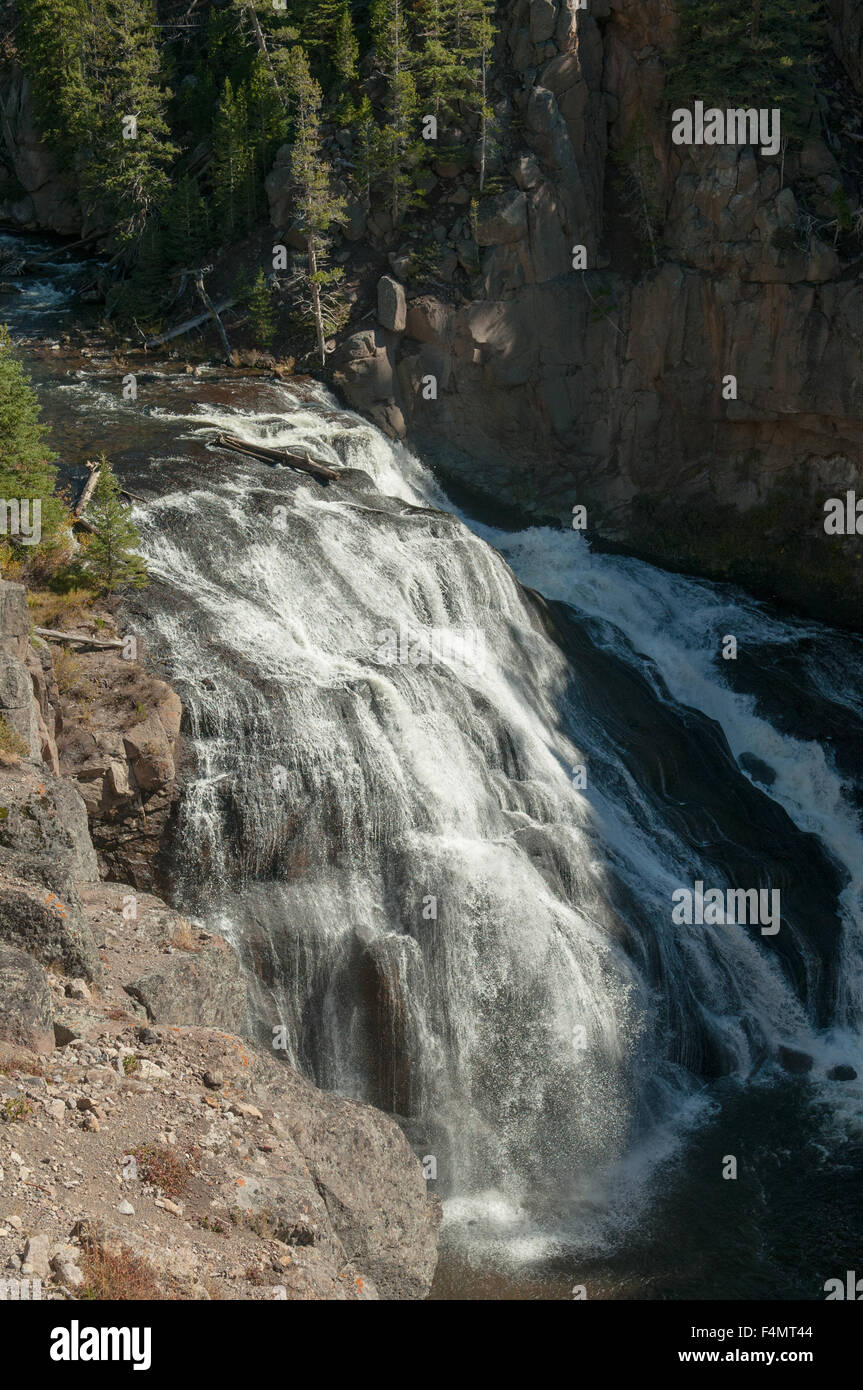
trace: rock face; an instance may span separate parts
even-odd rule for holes
[[[33,958],[22,951],[8,946],[0,946],[0,1040],[28,1047],[38,1053],[50,1053],[54,1047],[53,1014],[53,999],[45,973]]]
[[[42,142],[37,130],[29,82],[19,68],[13,66],[3,72],[0,83],[0,141],[8,169],[0,168],[0,220],[10,220],[23,229],[45,230],[68,235],[81,235],[83,220],[77,194],[77,182]]]
[[[21,740],[29,760],[54,774],[50,782],[68,810],[72,789],[57,777],[72,778],[85,806],[98,856],[79,877],[86,879],[107,876],[147,889],[161,880],[163,852],[172,814],[179,796],[176,761],[179,755],[182,707],[178,694],[135,661],[126,660],[111,651],[87,651],[73,657],[77,684],[63,693],[58,688],[51,647],[39,638],[30,639],[30,621],[24,586],[0,580],[0,716]],[[94,849],[84,827],[89,855]]]
[[[182,706],[177,694],[164,682],[148,674],[138,663],[124,660],[112,652],[92,652],[79,657],[83,677],[94,691],[86,706],[86,725],[73,697],[61,700],[57,715],[57,747],[60,772],[73,779],[86,806],[102,875],[144,889],[158,885],[163,879],[162,861],[172,816],[179,795],[176,760],[179,755]]]
[[[215,937],[206,947],[180,951],[162,961],[149,973],[125,985],[126,992],[143,1005],[151,1021],[167,1024],[190,1024],[223,1028],[236,1032],[244,1030],[246,1019],[246,986],[237,954],[221,938]]]
[[[496,70],[504,72],[526,147],[507,159],[512,188],[477,201],[475,224],[480,259],[469,297],[409,297],[404,330],[355,335],[334,357],[336,383],[356,406],[396,437],[407,437],[451,475],[531,518],[569,523],[575,500],[588,506],[588,535],[622,544],[647,558],[761,588],[831,621],[860,627],[861,574],[856,537],[826,535],[824,503],[853,489],[862,495],[863,382],[857,369],[863,312],[858,250],[835,239],[836,199],[844,190],[854,211],[857,146],[847,142],[827,147],[817,118],[809,135],[772,159],[750,146],[674,146],[664,93],[665,73],[672,66],[678,6],[665,0],[594,0],[583,10],[571,0],[513,0],[505,9]],[[863,16],[853,0],[829,0],[829,32],[850,80],[863,90]],[[631,196],[619,189],[619,157],[639,132],[655,186],[651,233],[636,219]],[[437,378],[436,399],[421,389],[428,374]],[[587,270],[575,267],[577,249],[584,248]]]

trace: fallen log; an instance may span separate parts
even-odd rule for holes
[[[204,284],[203,273],[200,269],[194,272],[194,282],[198,293],[211,318],[215,324],[221,340],[226,362],[231,363],[232,359],[232,349],[223,324],[220,315],[207,292]]]
[[[75,516],[80,518],[83,514],[97,485],[101,470],[101,463],[87,462],[86,466],[89,471],[89,476],[85,482],[78,499],[75,504],[73,510]]]
[[[249,442],[238,437],[225,433],[221,433],[216,436],[215,443],[221,447],[253,457],[275,466],[287,466],[306,472],[320,480],[331,481],[338,478],[339,471],[311,459],[307,452],[301,455],[284,448],[274,448]]]
[[[160,346],[175,338],[183,335],[211,319],[212,315],[209,310],[184,321],[174,328],[160,335],[147,339],[143,345],[147,349]],[[237,302],[233,297],[222,301],[212,307],[218,316]]]
[[[34,630],[35,634],[49,640],[70,643],[77,643],[98,649],[122,649],[125,643],[118,639],[100,639],[84,634],[65,633],[61,631],[36,627]]]

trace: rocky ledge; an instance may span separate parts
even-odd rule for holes
[[[427,1295],[435,1267],[439,1210],[401,1128],[381,1111],[326,1094],[245,1037],[247,989],[237,955],[227,940],[203,931],[137,883],[114,881],[127,853],[95,848],[90,828],[104,811],[106,791],[120,798],[118,766],[138,793],[147,792],[145,766],[173,778],[173,743],[179,736],[180,704],[162,681],[147,687],[156,705],[136,726],[153,722],[152,740],[123,733],[110,750],[98,741],[110,731],[102,714],[80,729],[69,718],[69,704],[52,698],[57,679],[49,649],[32,647],[22,586],[0,583],[0,711],[6,735],[0,766],[0,1279],[40,1279],[44,1298],[418,1299]],[[82,747],[89,735],[90,764],[69,752]],[[110,690],[110,668],[102,664],[97,678]],[[109,762],[96,776],[94,746]],[[133,677],[139,692],[151,677],[140,670]],[[57,776],[67,759],[77,777]]]

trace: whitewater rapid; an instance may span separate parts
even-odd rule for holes
[[[251,984],[253,1029],[262,1040],[286,1025],[290,1060],[319,1083],[400,1113],[420,1153],[434,1157],[450,1221],[476,1243],[528,1260],[559,1243],[598,1250],[639,1217],[653,1171],[711,1111],[710,1076],[751,1077],[788,1044],[810,1052],[820,1078],[835,1061],[859,1061],[861,830],[847,775],[826,743],[778,727],[720,659],[724,633],[768,664],[776,650],[798,651],[809,630],[734,591],[594,552],[580,534],[547,528],[503,532],[458,512],[421,461],[315,387],[260,386],[254,405],[207,399],[207,373],[196,383],[174,376],[130,412],[152,443],[133,485],[151,499],[135,510],[154,584],[136,612],[153,651],[164,660],[187,708],[196,770],[184,794],[176,881],[185,908],[237,944]],[[696,877],[756,887],[770,873],[781,876],[787,910],[778,951],[740,927],[683,930],[670,926],[671,893]],[[211,450],[217,430],[308,451],[344,472],[332,487]],[[837,636],[803,674],[825,707],[859,713],[860,643]],[[478,632],[483,659],[387,664],[380,660],[382,632]],[[116,389],[84,374],[64,388],[71,408],[107,434],[131,426]]]

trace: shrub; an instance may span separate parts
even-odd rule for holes
[[[0,765],[9,766],[15,766],[21,759],[29,756],[29,748],[19,734],[8,723],[4,717],[0,715]]]
[[[152,1144],[145,1144],[131,1150],[131,1155],[136,1159],[139,1178],[159,1188],[166,1196],[173,1197],[182,1195],[186,1190],[192,1171],[191,1163],[172,1149]]]
[[[164,1301],[166,1297],[160,1286],[152,1266],[126,1246],[114,1253],[93,1241],[85,1245],[81,1263],[84,1281],[78,1296],[81,1300],[109,1301]]]
[[[58,687],[61,694],[73,700],[84,701],[92,700],[96,691],[95,684],[86,673],[86,667],[80,656],[63,647],[54,659],[54,669]]]

